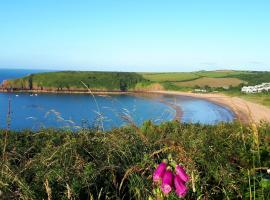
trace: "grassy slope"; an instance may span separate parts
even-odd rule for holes
[[[190,87],[190,88],[198,86],[201,87],[207,86],[205,85],[212,87],[220,87],[237,86],[242,83],[246,83],[245,82],[237,78],[215,78],[207,77],[203,77],[195,80],[182,82],[173,82],[176,86],[185,87]]]
[[[194,73],[186,72],[178,72],[176,73],[141,73],[144,78],[150,80],[150,81],[159,82],[164,82],[173,81],[171,82],[180,81],[186,81],[196,79],[200,77]]]
[[[0,187],[2,192],[2,199],[47,199],[47,194],[51,194],[52,199],[71,199],[95,199],[147,199],[151,195],[153,200],[157,198],[153,192],[152,175],[156,165],[170,154],[174,160],[184,166],[189,175],[193,174],[193,179],[188,183],[189,191],[186,199],[249,199],[249,191],[251,190],[253,199],[256,190],[256,199],[270,199],[270,187],[269,180],[265,179],[266,173],[261,176],[256,168],[269,167],[270,163],[270,124],[263,124],[258,128],[259,134],[253,134],[251,127],[243,127],[239,124],[220,124],[213,126],[207,126],[195,124],[181,124],[177,122],[168,122],[159,126],[153,125],[147,121],[143,126],[139,128],[130,127],[115,129],[108,132],[103,132],[92,130],[82,130],[78,132],[59,130],[41,130],[35,133],[27,131],[19,132],[8,132],[7,148],[4,160],[0,159]],[[4,146],[5,131],[0,131],[0,147]],[[172,194],[166,199],[171,200],[179,199]],[[192,191],[192,184],[197,191]],[[4,154],[1,147],[0,154]]]
[[[181,82],[195,80],[203,77],[216,78],[223,78],[235,76],[244,74],[248,74],[251,72],[239,71],[227,71],[223,70],[225,71],[208,71],[188,72],[182,72],[162,73],[141,73],[145,79],[149,79],[151,81],[162,82],[166,82],[170,81],[175,82]]]
[[[166,89],[183,90],[187,90],[187,88],[193,89],[196,86],[205,87],[203,86],[220,87],[233,85],[231,86],[237,86],[242,83],[247,83],[247,81],[240,78],[240,77],[244,77],[246,74],[250,74],[252,72],[238,71],[225,70],[221,71],[208,71],[190,72],[186,72],[164,73],[141,73],[144,78],[154,82],[159,82],[164,84]],[[218,85],[216,84],[219,83]]]
[[[231,86],[237,86],[242,83],[247,84],[257,84],[263,82],[270,82],[270,72],[256,72],[234,71],[225,70],[221,71],[210,71],[188,72],[164,73],[128,73],[106,72],[56,72],[36,74],[16,80],[10,81],[11,85],[16,88],[25,88],[29,87],[29,80],[33,79],[33,87],[42,87],[46,88],[50,87],[61,88],[84,88],[82,81],[87,84],[90,88],[94,89],[115,90],[119,90],[121,84],[129,89],[134,89],[138,83],[142,88],[147,86],[151,83],[159,83],[164,85],[166,89],[173,89],[184,90],[187,88],[191,89],[198,85],[199,87],[209,86],[214,87]]]
[[[229,90],[229,91],[221,89],[222,92],[228,95],[241,97],[241,98],[257,103],[270,107],[270,94],[244,94],[240,92],[240,88],[242,88],[237,85],[242,84],[253,85],[260,84],[263,82],[270,82],[270,72],[261,72],[239,71],[224,70],[222,71],[204,71],[185,73],[142,73],[143,77],[153,81],[161,82],[164,86],[165,89],[170,90],[190,91],[198,86],[204,88],[202,87],[208,86],[216,88],[226,86],[231,86],[236,87]]]
[[[270,93],[266,93],[252,94],[248,94],[242,93],[239,91],[224,91],[223,93],[227,95],[232,96],[239,97],[252,102],[256,103],[261,104],[270,108]]]
[[[145,81],[143,77],[136,73],[130,73],[106,72],[70,72],[66,71],[64,72],[53,72],[36,74],[32,75],[19,79],[11,80],[10,83],[11,87],[16,88],[21,88],[30,89],[31,85],[35,89],[39,89],[43,88],[44,89],[48,88],[65,89],[86,89],[83,83],[85,83],[88,87],[92,89],[105,90],[123,90],[134,89],[137,83]]]

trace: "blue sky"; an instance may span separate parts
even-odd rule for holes
[[[270,0],[252,0],[42,0],[0,0],[0,68],[66,69],[124,71],[187,71],[221,69],[264,70],[270,70]]]

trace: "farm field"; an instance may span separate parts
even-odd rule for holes
[[[222,87],[237,86],[242,83],[246,83],[246,82],[241,80],[237,78],[214,78],[204,77],[194,80],[190,81],[178,82],[173,82],[176,86],[185,87],[194,87],[198,86],[203,87],[207,86],[214,87]]]
[[[189,72],[179,72],[177,73],[141,73],[144,78],[151,81],[158,82],[178,81],[184,81],[193,80],[201,77],[195,73]]]
[[[218,70],[216,71],[208,71],[188,72],[180,72],[160,73],[140,73],[144,78],[150,80],[150,81],[161,82],[165,82],[172,81],[176,82],[183,81],[189,81],[197,79],[204,77],[213,78],[223,78],[237,76],[241,75],[243,76],[246,74],[252,74],[252,72],[241,71],[227,70]]]

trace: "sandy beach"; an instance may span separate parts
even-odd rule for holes
[[[238,97],[231,97],[221,94],[216,94],[210,93],[212,94],[205,93],[207,94],[195,93],[188,92],[168,91],[151,91],[154,93],[166,94],[179,95],[188,96],[190,97],[206,99],[213,102],[229,108],[236,114],[238,120],[239,120],[244,123],[246,123],[253,122],[258,123],[261,121],[266,121],[270,122],[270,109],[262,105],[257,104],[249,101],[247,101]]]

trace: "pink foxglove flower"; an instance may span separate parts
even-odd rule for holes
[[[161,188],[162,192],[166,195],[170,193],[172,189],[173,181],[173,175],[172,171],[168,170],[164,173],[162,180],[162,183]]]
[[[185,197],[188,191],[188,189],[184,182],[181,179],[178,175],[175,175],[174,178],[174,183],[175,191],[178,197],[182,198]]]
[[[187,182],[189,179],[189,177],[185,171],[184,168],[178,165],[177,165],[175,169],[176,175],[177,175],[181,178],[183,182]]]
[[[154,182],[158,182],[161,181],[162,178],[166,170],[167,164],[164,162],[160,163],[159,165],[154,172],[153,176],[153,180]]]

